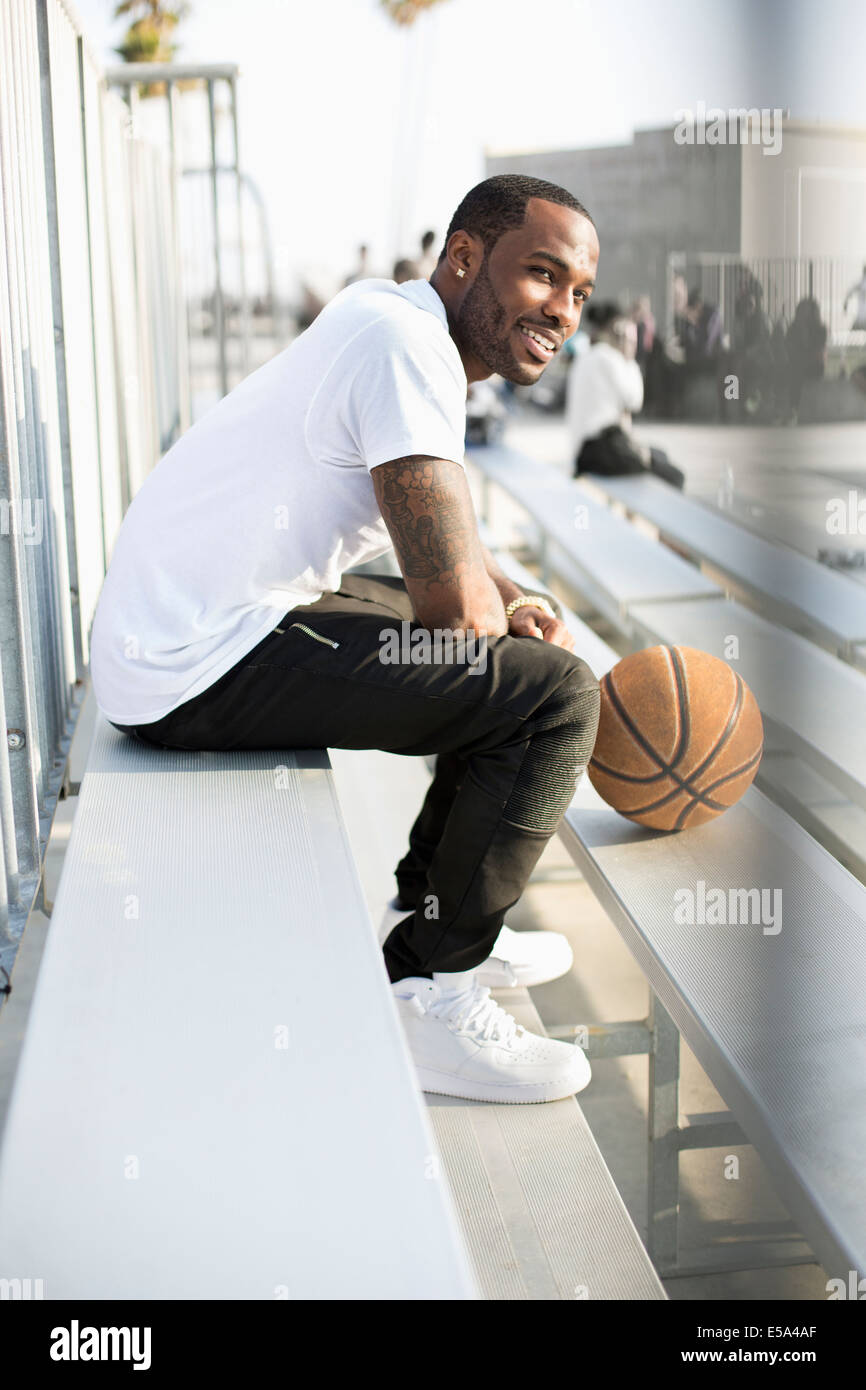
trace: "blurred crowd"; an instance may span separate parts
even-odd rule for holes
[[[662,451],[638,443],[630,432],[633,415],[666,420],[752,421],[776,424],[796,423],[805,385],[825,377],[828,333],[817,301],[809,295],[800,300],[789,323],[781,314],[772,321],[764,309],[762,284],[749,270],[741,268],[735,293],[732,324],[726,325],[719,305],[705,298],[699,286],[689,287],[681,274],[673,280],[673,332],[665,339],[659,332],[649,298],[642,295],[627,311],[614,302],[590,303],[574,348],[566,384],[566,414],[575,473],[622,474],[650,471],[681,489],[684,477]],[[864,268],[864,306],[866,310],[866,272]]]
[[[683,487],[683,475],[661,450],[638,444],[632,435],[632,418],[794,424],[798,420],[804,388],[826,376],[828,333],[818,301],[808,294],[799,300],[790,319],[766,312],[762,282],[745,266],[738,267],[730,322],[725,322],[724,309],[678,273],[672,278],[672,332],[661,332],[649,295],[641,295],[627,307],[617,301],[589,302],[579,329],[534,387],[518,389],[496,377],[470,387],[467,412],[467,442],[493,442],[500,436],[514,399],[522,397],[541,409],[565,412],[574,472],[621,473],[649,470],[677,488]],[[382,274],[399,283],[430,276],[437,265],[436,232],[426,230],[414,251],[398,258],[387,270],[372,267],[368,245],[359,245],[355,266],[333,289]],[[301,330],[312,322],[329,297],[306,285],[298,323]],[[849,290],[844,306],[854,299],[854,329],[866,329],[866,265],[861,280]]]
[[[695,415],[722,420],[750,420],[780,424],[796,422],[805,383],[824,378],[827,353],[827,331],[817,300],[807,295],[799,301],[789,322],[782,313],[772,320],[764,308],[762,284],[751,272],[742,267],[734,300],[733,321],[726,325],[719,306],[705,298],[698,286],[687,287],[684,277],[676,274],[673,283],[673,334],[665,343],[652,331],[650,349],[640,355],[645,387],[645,414],[659,418],[676,419]],[[632,314],[638,322],[649,312],[637,304]]]
[[[329,287],[308,281],[302,282],[300,306],[296,316],[301,331],[311,324],[335,290],[367,278],[392,278],[398,285],[414,279],[429,279],[437,263],[438,257],[435,250],[436,232],[430,228],[422,234],[416,252],[399,257],[386,271],[376,267],[372,264],[368,245],[362,243],[358,248],[358,258],[355,267],[339,284]]]

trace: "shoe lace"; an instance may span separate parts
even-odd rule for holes
[[[495,1003],[490,996],[490,988],[475,984],[470,990],[452,999],[446,996],[428,1007],[428,1012],[446,1021],[455,1031],[470,1034],[482,1040],[494,1040],[509,1044],[525,1031],[508,1012]]]

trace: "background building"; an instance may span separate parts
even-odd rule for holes
[[[781,137],[777,153],[760,143],[676,143],[674,126],[636,131],[630,144],[525,153],[487,153],[486,173],[521,172],[547,178],[568,188],[589,208],[599,228],[602,250],[597,296],[630,300],[649,293],[660,327],[672,328],[672,280],[677,269],[721,307],[726,329],[731,327],[740,264],[748,267],[762,285],[766,314],[789,322],[800,299],[811,293],[818,300],[832,347],[855,347],[866,342],[866,333],[850,334],[855,307],[843,308],[846,292],[861,278],[866,257],[866,130],[801,122],[780,116]]]

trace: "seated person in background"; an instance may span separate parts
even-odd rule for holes
[[[819,303],[813,297],[803,297],[796,306],[794,317],[787,331],[786,340],[789,395],[788,405],[790,417],[796,418],[800,410],[802,393],[807,381],[823,379],[826,367],[827,345],[827,326],[822,322]]]
[[[681,336],[686,365],[693,370],[704,371],[714,367],[722,345],[722,321],[720,311],[716,305],[705,302],[699,287],[693,287],[688,294],[687,305],[681,327]]]
[[[637,344],[636,325],[611,301],[587,307],[584,315],[590,326],[591,347],[573,361],[568,380],[566,399],[566,419],[571,439],[575,474],[594,473],[608,476],[651,471],[682,490],[684,474],[670,463],[663,451],[639,445],[630,435],[631,414],[640,410],[643,403],[643,379],[635,357]]]

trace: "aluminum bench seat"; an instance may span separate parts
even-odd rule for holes
[[[579,576],[581,591],[614,623],[628,632],[627,617],[635,601],[703,600],[721,595],[720,588],[697,568],[639,531],[601,502],[597,502],[549,465],[536,463],[519,452],[497,445],[467,449],[467,459],[479,468],[485,480],[502,488],[526,511],[554,547],[561,547]],[[544,566],[556,570],[558,560],[549,548],[541,553]]]
[[[436,1144],[409,1057],[339,810],[325,752],[188,753],[157,749],[130,740],[99,716],[57,894],[10,1106],[0,1159],[0,1277],[40,1277],[48,1299],[464,1299],[477,1294],[449,1193],[429,1172]]]
[[[649,1250],[662,1276],[802,1262],[817,1254],[832,1278],[866,1267],[866,1185],[860,1155],[866,1132],[866,962],[866,889],[792,818],[755,789],[713,823],[673,835],[645,830],[609,809],[584,777],[559,835],[648,979],[652,1000],[648,1021],[587,1026],[590,1057],[612,1057],[637,1050],[649,1052]],[[678,1250],[679,1151],[753,1143],[797,1226],[770,1239],[724,1242],[684,1258]],[[674,913],[682,889],[694,891],[696,920],[701,880],[706,889],[781,889],[781,931],[766,933],[747,916],[724,926],[678,925]],[[679,1030],[734,1116],[704,1115],[681,1125],[678,1106]],[[615,664],[618,655],[597,636],[587,645],[584,625],[563,603],[563,615],[578,648],[599,676]],[[860,678],[848,666],[791,634],[781,634],[824,661],[846,682]],[[697,622],[726,603],[654,605],[661,616],[671,608]],[[501,553],[499,563],[519,583],[532,576]],[[727,612],[723,630],[740,632]],[[574,1036],[574,1028],[555,1029],[556,1036]]]
[[[486,1105],[433,1095],[427,1097],[434,1129],[481,1289],[488,1300],[547,1300],[585,1298],[594,1301],[665,1300],[667,1296],[576,1097],[540,1105]],[[526,989],[497,991],[495,997],[527,1030],[544,1035],[544,1028]]]
[[[602,489],[609,498],[655,525],[663,536],[761,600],[763,613],[800,629],[806,627],[831,644],[846,659],[853,659],[853,645],[866,640],[866,589],[849,578],[784,545],[763,538],[653,477],[632,476],[609,478],[593,476],[593,484]]]
[[[866,1126],[866,889],[781,810],[752,788],[736,806],[711,823],[673,835],[649,831],[616,815],[584,780],[566,817],[562,832],[576,862],[645,973],[652,989],[767,1166],[782,1198],[829,1275],[847,1280],[849,1270],[866,1269],[866,1178],[862,1163]],[[753,924],[744,912],[729,912],[726,925],[708,925],[698,905],[701,893],[718,888],[780,890],[779,932]],[[655,1245],[662,1263],[674,1256],[676,1211],[667,1203],[660,1220],[669,1229]],[[681,895],[685,888],[695,893],[693,922]]]
[[[862,881],[866,883],[866,808],[853,803],[825,777],[787,748],[773,745],[771,739],[765,739],[765,747],[755,784],[768,794],[771,800],[785,809],[845,867]]]

